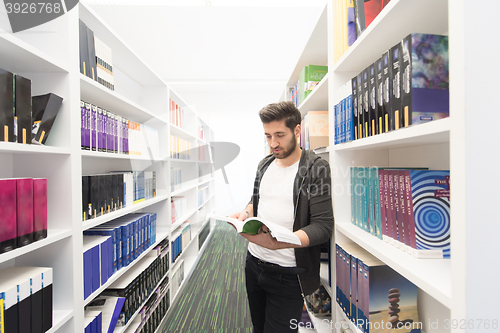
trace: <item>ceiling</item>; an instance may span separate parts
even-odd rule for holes
[[[205,119],[212,115],[230,112],[238,104],[241,112],[254,112],[267,104],[278,100],[324,7],[325,0],[254,0],[249,3],[239,0],[81,0],[93,8],[123,40]]]

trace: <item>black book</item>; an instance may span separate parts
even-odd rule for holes
[[[92,218],[92,206],[90,203],[90,197],[89,180],[90,176],[82,176],[82,215],[83,221],[85,221]]]
[[[16,133],[14,133],[17,137],[17,142],[25,144],[31,144],[32,111],[31,98],[31,80],[16,74],[15,77],[15,116],[17,129]]]
[[[86,35],[87,39],[88,63],[88,71],[87,76],[94,80],[97,80],[96,56],[95,50],[94,35],[93,31],[87,27],[86,26],[87,30]]]
[[[14,76],[11,72],[1,69],[0,70],[0,141],[9,142],[15,142],[14,127]]]
[[[100,216],[101,211],[100,208],[99,191],[99,187],[98,176],[94,175],[90,176],[89,177],[89,193],[90,197],[89,199],[90,203],[89,204],[89,209],[90,207],[92,213],[90,218],[94,218],[98,216]]]
[[[363,106],[362,104],[363,110],[363,137],[367,137],[371,136],[371,126],[369,98],[369,67],[362,71],[362,90]]]
[[[383,104],[383,75],[382,58],[379,58],[375,63],[376,81],[375,79],[376,89],[376,109],[377,129],[377,134],[380,134],[384,132],[384,127]]]
[[[79,19],[79,37],[80,59],[80,72],[84,75],[88,76],[87,73],[88,73],[89,65],[89,59],[87,35],[87,27],[83,21]]]
[[[363,133],[364,120],[363,105],[363,97],[362,84],[363,86],[362,79],[362,73],[357,74],[357,84],[358,94],[357,92],[358,98],[358,139],[364,138]]]
[[[376,86],[376,73],[375,64],[371,64],[368,69],[370,71],[368,72],[369,78],[369,107],[370,121],[371,129],[370,134],[373,136],[379,134],[378,129],[377,107],[376,96],[377,87]]]
[[[357,82],[357,78],[355,77],[351,79],[352,93],[352,115],[354,131],[354,136],[353,140],[357,140],[359,138],[358,135],[358,101]]]
[[[390,61],[392,68],[392,93],[391,95],[392,99],[391,104],[392,108],[391,113],[391,117],[393,120],[393,125],[392,129],[396,130],[403,126],[403,114],[401,108],[402,103],[401,96],[401,69],[402,61],[401,43],[398,43],[390,49],[390,53],[391,57]]]
[[[382,114],[384,121],[384,132],[387,132],[394,128],[393,124],[392,111],[392,66],[390,62],[391,57],[390,54],[390,49],[382,55],[382,67],[383,75],[382,73],[383,86],[383,103]]]
[[[32,102],[33,122],[39,121],[39,127],[33,127],[32,132],[32,136],[33,140],[41,144],[45,144],[61,106],[62,104],[63,98],[53,93],[48,93],[48,94],[36,96],[32,96]]]

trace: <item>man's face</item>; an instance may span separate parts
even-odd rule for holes
[[[274,156],[278,159],[283,159],[289,156],[295,149],[297,145],[297,137],[300,133],[300,125],[297,125],[293,133],[285,124],[285,120],[281,120],[263,124],[264,129],[267,141],[271,149]]]

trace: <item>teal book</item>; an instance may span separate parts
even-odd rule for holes
[[[379,173],[379,169],[375,166],[372,170],[372,174],[374,193],[373,191],[374,199],[374,206],[375,232],[375,236],[382,240],[382,225],[381,202],[380,190]]]
[[[367,190],[368,194],[368,208],[367,206],[368,216],[369,232],[373,235],[377,234],[376,233],[375,219],[374,200],[374,184],[372,174],[372,168],[367,168],[367,180],[368,186]]]

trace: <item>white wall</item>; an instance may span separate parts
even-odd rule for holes
[[[215,133],[215,141],[223,141],[235,143],[241,147],[240,153],[236,159],[225,167],[229,185],[225,183],[221,170],[215,171],[216,181],[216,212],[220,214],[230,214],[244,208],[251,197],[254,179],[258,162],[264,157],[264,134],[262,124],[258,115],[258,111],[269,103],[277,102],[276,88],[266,87],[257,89],[247,84],[245,89],[237,89],[229,86],[226,91],[231,91],[220,93],[203,91],[193,92],[181,92],[182,86],[173,88],[187,100],[198,100],[201,105],[196,104],[192,105],[208,123]]]

